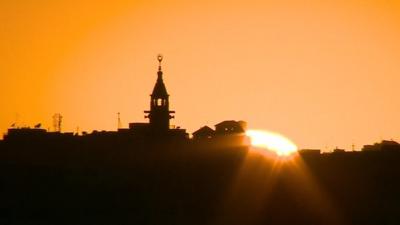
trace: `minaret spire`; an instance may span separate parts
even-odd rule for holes
[[[162,79],[162,70],[161,63],[163,59],[163,55],[159,54],[158,53],[157,59],[159,62],[158,72],[157,75],[158,73],[158,78],[161,79]]]
[[[160,53],[157,58],[159,65],[157,74],[158,76],[157,80],[152,92],[150,102],[150,110],[144,112],[147,114],[145,118],[149,118],[150,122],[150,126],[152,127],[154,131],[164,131],[169,130],[170,119],[175,117],[172,114],[176,112],[169,110],[169,96],[166,89],[162,76],[163,74],[161,64],[163,57]]]

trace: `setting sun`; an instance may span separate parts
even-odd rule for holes
[[[247,130],[246,135],[250,137],[251,145],[255,147],[267,150],[272,152],[279,156],[289,156],[296,152],[297,151],[297,147],[292,141],[285,137],[279,134],[267,131],[255,130]]]

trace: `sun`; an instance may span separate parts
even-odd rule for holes
[[[247,129],[246,134],[250,139],[251,146],[275,153],[277,156],[281,157],[285,157],[293,155],[297,151],[297,147],[292,141],[285,137],[279,134],[267,131],[257,130],[248,130]]]

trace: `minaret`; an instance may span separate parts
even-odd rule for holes
[[[150,111],[144,111],[147,115],[144,117],[149,118],[150,122],[150,127],[155,131],[165,131],[169,130],[170,125],[169,120],[175,116],[171,115],[176,111],[169,111],[169,96],[166,89],[165,85],[163,81],[161,63],[163,59],[163,55],[158,55],[157,60],[158,58],[159,64],[157,75],[158,75],[157,80],[151,95],[150,107]]]

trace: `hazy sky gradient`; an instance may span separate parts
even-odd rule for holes
[[[149,109],[149,95],[156,79],[157,64],[156,57],[158,53],[164,54],[164,78],[169,92],[172,109],[177,111],[174,124],[187,128],[190,133],[204,125],[212,126],[225,119],[247,120],[251,128],[265,129],[281,133],[293,140],[301,148],[329,148],[338,147],[350,149],[353,142],[357,148],[384,138],[400,140],[400,4],[396,1],[288,1],[180,1],[73,1],[27,0],[23,1],[0,1],[0,131],[4,132],[18,117],[20,125],[33,125],[40,122],[46,127],[52,127],[52,114],[60,112],[64,117],[63,129],[67,131],[74,131],[78,125],[81,131],[102,130],[115,130],[117,126],[117,112],[121,112],[123,126],[134,121],[144,121],[143,110]]]

